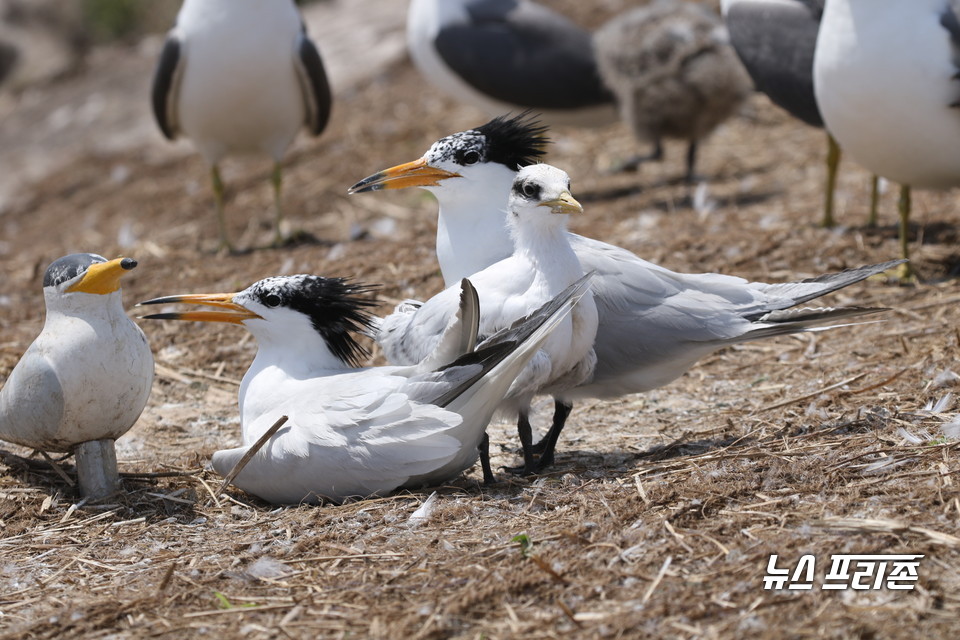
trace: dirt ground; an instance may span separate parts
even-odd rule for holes
[[[74,488],[29,451],[8,445],[0,469],[0,638],[590,638],[954,638],[960,625],[960,470],[953,390],[960,347],[956,192],[917,192],[910,243],[920,282],[908,287],[879,278],[848,288],[824,302],[891,307],[882,322],[738,346],[712,355],[672,385],[646,394],[577,405],[561,441],[556,467],[539,478],[500,477],[494,486],[482,486],[478,469],[437,492],[430,517],[410,520],[432,489],[336,506],[277,509],[234,489],[212,498],[221,478],[207,469],[210,455],[239,441],[236,389],[256,347],[238,327],[142,321],[158,361],[153,394],[139,423],[117,445],[125,492],[100,504],[80,503]],[[347,187],[378,169],[416,158],[438,137],[483,123],[488,116],[438,94],[399,54],[356,85],[338,90],[334,116],[322,138],[298,140],[286,163],[285,210],[303,240],[281,249],[257,249],[235,256],[216,256],[216,224],[202,160],[160,140],[77,146],[38,169],[35,162],[5,163],[10,190],[0,209],[0,382],[42,327],[41,274],[51,260],[76,250],[137,257],[141,265],[123,282],[126,305],[163,294],[238,290],[266,275],[309,272],[382,283],[383,313],[399,298],[430,296],[442,286],[433,251],[437,204],[422,191],[346,196]],[[683,184],[683,144],[669,144],[666,161],[629,175],[607,175],[605,169],[638,149],[620,124],[597,130],[554,129],[548,161],[567,170],[586,211],[574,230],[618,244],[676,271],[717,271],[765,281],[784,281],[898,257],[894,185],[883,192],[879,227],[866,227],[870,177],[849,160],[841,167],[837,229],[819,228],[825,146],[824,133],[805,127],[756,96],[701,148],[701,186]],[[8,126],[112,81],[139,131],[152,127],[144,95],[153,61],[150,47],[99,50],[81,76],[1,102],[0,155],[7,141],[32,139],[30,159],[59,153],[57,131]],[[914,591],[832,591],[819,589],[833,553],[923,553]],[[266,162],[239,160],[225,165],[231,234],[243,247],[261,247],[270,240],[271,203]],[[817,587],[811,590],[764,590],[763,579],[771,553],[792,568],[805,553],[817,556]],[[573,0],[553,1],[586,24],[596,24],[626,3],[610,0],[589,8]],[[514,426],[491,425],[495,466],[516,462]],[[402,37],[402,12],[385,26],[384,39]],[[363,3],[334,2],[331,11],[359,11]]]

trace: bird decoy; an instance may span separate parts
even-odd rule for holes
[[[80,491],[86,497],[101,498],[115,492],[120,486],[114,442],[135,424],[150,395],[154,369],[153,357],[143,332],[127,317],[122,306],[120,278],[138,264],[131,257],[108,260],[96,254],[80,253],[56,259],[47,269],[42,283],[47,316],[42,330],[19,361],[0,390],[0,439],[47,452],[74,452]]]
[[[283,242],[281,189],[283,156],[300,129],[304,127],[314,136],[321,135],[329,119],[332,97],[320,53],[308,36],[294,0],[184,0],[175,26],[166,38],[154,76],[152,94],[153,111],[162,134],[170,140],[187,136],[209,166],[219,230],[219,249],[234,251],[227,232],[224,210],[225,187],[218,167],[228,155],[253,154],[272,157],[274,163],[271,178],[275,206],[274,245]]]

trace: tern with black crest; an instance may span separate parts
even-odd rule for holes
[[[509,195],[506,217],[513,243],[511,255],[470,276],[480,298],[480,335],[485,336],[510,325],[547,301],[585,274],[570,244],[566,221],[570,215],[582,215],[582,206],[571,196],[569,175],[557,168],[542,163],[523,167],[517,174]],[[516,381],[508,394],[504,409],[518,415],[518,432],[524,456],[523,473],[533,473],[539,468],[534,452],[529,414],[532,398],[538,394],[550,394],[562,402],[568,389],[574,389],[591,378],[596,361],[593,345],[597,328],[597,311],[591,295],[587,293],[571,314],[553,333]],[[381,321],[372,333],[391,364],[411,365],[422,361],[435,347],[457,309],[457,288],[454,284],[421,305],[409,302],[400,304],[395,312]]]
[[[451,480],[474,463],[486,438],[485,427],[517,376],[585,293],[588,282],[579,281],[516,324],[492,336],[475,349],[479,313],[476,293],[468,281],[461,282],[459,312],[450,320],[443,337],[429,356],[417,366],[357,368],[366,354],[354,335],[372,327],[370,288],[341,279],[307,275],[266,278],[236,294],[186,295],[154,299],[143,304],[191,303],[216,307],[216,311],[159,313],[146,318],[224,322],[242,325],[257,338],[258,352],[240,385],[239,400],[243,446],[214,453],[212,466],[225,476],[256,441],[284,415],[289,421],[255,453],[234,479],[237,486],[272,503],[291,504],[383,494],[399,487],[416,487]]]
[[[703,357],[723,347],[740,342],[822,328],[817,326],[879,311],[868,307],[804,308],[799,305],[887,270],[903,261],[871,265],[796,282],[769,284],[714,273],[680,274],[644,260],[617,246],[571,233],[568,240],[585,272],[594,272],[590,289],[600,317],[594,345],[597,361],[593,376],[558,400],[552,429],[542,441],[540,467],[552,462],[552,448],[576,398],[611,397],[651,390],[676,379]],[[498,118],[480,128],[454,134],[434,143],[421,159],[372,174],[352,187],[350,193],[419,186],[435,194],[439,203],[437,254],[444,279],[449,284],[511,256],[513,247],[505,205],[519,168],[540,158],[546,143],[544,128],[520,115],[515,118]]]

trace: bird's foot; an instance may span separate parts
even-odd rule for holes
[[[554,457],[552,453],[549,453],[545,456],[536,455],[525,461],[522,466],[508,467],[501,467],[502,470],[513,475],[526,476],[538,475],[554,464]]]
[[[636,155],[627,159],[616,162],[605,171],[605,175],[614,175],[622,173],[633,173],[638,171],[641,165],[647,162],[661,160],[654,154],[648,155]]]
[[[504,466],[499,468],[504,471],[512,475],[525,477],[535,475],[538,473],[536,462],[529,465],[525,464],[521,466],[510,467]]]
[[[233,256],[239,255],[244,252],[237,249],[236,246],[228,241],[221,240],[217,247],[215,254],[220,257]]]
[[[272,243],[269,248],[278,249],[310,244],[320,244],[320,240],[308,231],[301,229],[295,229],[287,233],[275,233]]]
[[[916,274],[912,268],[911,263],[906,262],[897,266],[890,275],[901,284],[917,284],[917,279]]]

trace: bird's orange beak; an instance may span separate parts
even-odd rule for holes
[[[105,262],[91,264],[79,281],[68,288],[65,292],[77,292],[104,295],[117,291],[120,287],[120,279],[124,274],[137,266],[137,261],[131,258],[119,258]]]
[[[411,187],[437,186],[442,180],[463,176],[457,173],[447,171],[429,165],[423,157],[414,161],[392,167],[374,174],[358,182],[348,190],[348,194],[353,194],[386,189],[401,189]]]
[[[179,303],[212,306],[223,309],[223,311],[204,311],[160,313],[142,316],[143,319],[169,319],[208,322],[218,322],[236,324],[240,324],[249,319],[262,319],[259,315],[232,301],[235,293],[227,294],[194,294],[169,296],[157,298],[139,303],[138,305],[150,305]]]

